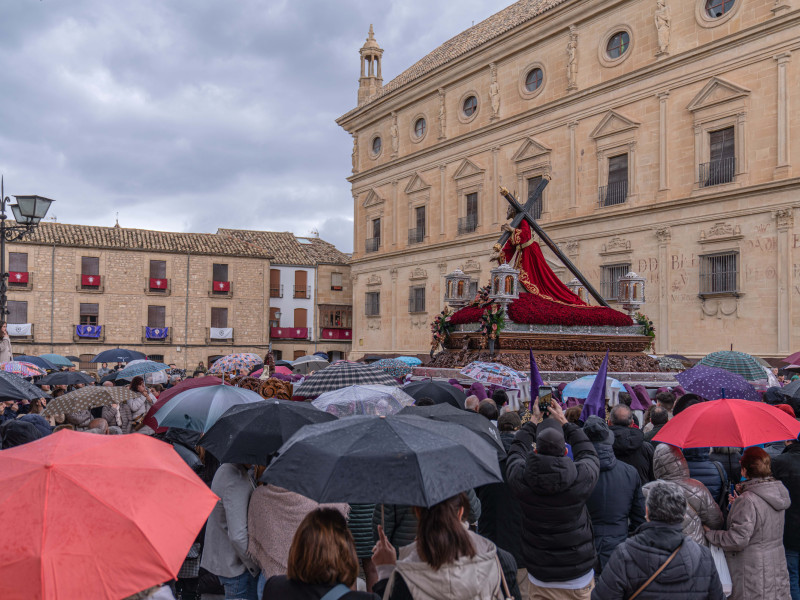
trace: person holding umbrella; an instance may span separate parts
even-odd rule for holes
[[[101,416],[112,426],[116,426],[120,427],[123,433],[130,433],[137,420],[143,418],[148,408],[146,401],[148,393],[141,376],[136,376],[131,382],[129,389],[139,394],[137,397],[133,398],[122,404],[114,403],[103,407]]]

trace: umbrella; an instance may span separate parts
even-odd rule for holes
[[[97,407],[123,403],[140,395],[126,387],[87,386],[68,393],[58,397],[49,402],[44,410],[44,414],[49,415],[72,413]]]
[[[499,385],[508,388],[514,388],[526,380],[526,376],[511,368],[501,364],[478,361],[474,361],[461,369],[460,373],[481,382]]]
[[[228,409],[205,434],[198,443],[218,459],[220,463],[227,462],[250,464],[267,465],[270,457],[296,432],[305,425],[336,420],[334,415],[318,410],[307,403],[275,399],[270,399],[256,403],[235,405]]]
[[[700,360],[699,364],[711,367],[720,368],[736,374],[740,375],[749,381],[754,381],[767,378],[759,361],[751,355],[736,351],[719,351],[707,355]]]
[[[0,370],[24,377],[38,377],[43,375],[45,371],[34,364],[16,361],[0,362]]]
[[[596,378],[596,375],[588,375],[575,380],[567,384],[562,391],[562,398],[569,398],[586,399]],[[622,384],[616,379],[607,376],[606,383],[606,387],[614,389],[622,389]]]
[[[403,390],[410,395],[416,400],[426,397],[431,399],[437,404],[447,403],[456,408],[465,409],[466,392],[446,382],[429,380],[415,381],[403,387]]]
[[[795,399],[800,400],[800,379],[790,383],[783,387],[776,390],[778,394],[786,397]]]
[[[675,378],[686,391],[695,394],[709,400],[715,400],[723,398],[741,398],[753,401],[760,401],[759,395],[749,382],[741,376],[724,369],[711,367],[699,364],[681,373],[676,374]]]
[[[3,527],[3,542],[0,546],[0,577],[4,598],[73,598],[118,599],[175,578],[196,536],[218,499],[167,444],[143,435],[105,436],[64,430],[30,443],[0,452],[0,505],[5,513],[25,505],[26,517],[6,520]]]
[[[396,359],[412,367],[422,365],[422,361],[419,358],[407,356],[401,356]]]
[[[95,380],[84,373],[76,371],[68,371],[64,372],[54,372],[44,377],[37,382],[37,385],[72,385],[80,383],[87,384],[92,384]]]
[[[782,362],[793,364],[800,363],[800,352],[796,352],[792,354],[783,359],[782,358]]]
[[[396,378],[402,378],[412,372],[412,367],[405,363],[405,362],[394,359],[382,359],[371,364],[371,366],[379,368]]]
[[[455,423],[461,425],[479,435],[497,447],[499,459],[505,458],[506,453],[497,428],[487,419],[481,415],[472,411],[460,410],[446,403],[429,406],[409,406],[400,410],[399,415],[417,416],[437,421]]]
[[[256,367],[263,364],[263,360],[259,355],[252,353],[234,353],[218,358],[208,370],[208,375],[218,375],[236,373],[248,374],[253,371]]]
[[[41,357],[24,355],[16,356],[14,360],[21,362],[29,363],[34,365],[42,369],[49,370],[58,370],[59,367],[52,363],[46,359]]]
[[[170,399],[155,412],[154,417],[160,427],[177,427],[199,431],[207,431],[228,408],[237,404],[260,402],[264,400],[259,394],[253,391],[229,385],[217,385],[213,386],[200,387],[183,391]]]
[[[66,355],[66,358],[73,362],[80,362],[80,358],[76,356],[72,355]]]
[[[155,413],[171,398],[184,391],[197,388],[223,384],[223,380],[219,378],[211,376],[187,379],[182,381],[170,388],[164,391],[159,395],[158,399],[148,411],[143,421],[143,424],[150,427],[157,433],[163,433],[167,431],[168,427],[160,427],[154,417]]]
[[[279,366],[275,367],[275,373],[277,373],[290,376],[292,373],[291,369],[284,366]],[[254,376],[256,376],[255,373]]]
[[[383,371],[368,365],[357,363],[342,361],[306,377],[302,384],[294,388],[293,395],[309,398],[314,398],[324,393],[356,385],[368,385],[372,384],[394,386],[398,385],[395,379]]]
[[[349,387],[324,393],[317,397],[312,403],[315,408],[329,413],[338,417],[349,417],[355,415],[367,415],[386,416],[395,414],[406,406],[413,405],[415,399],[396,386],[372,385],[355,385]]]
[[[292,368],[293,364],[292,362],[284,360],[279,360],[275,361],[275,367],[281,366],[286,367],[290,369]]]
[[[307,374],[313,371],[318,371],[330,366],[330,362],[316,355],[309,356],[304,356],[297,359],[293,362],[292,368],[295,373]]]
[[[111,362],[122,363],[127,363],[135,360],[147,358],[145,354],[137,351],[120,348],[115,348],[117,349],[106,350],[99,353],[89,362],[96,363],[107,363]]]
[[[64,366],[69,367],[74,366],[70,360],[66,357],[61,355],[55,354],[44,354],[39,356],[52,364],[58,367]]]
[[[117,379],[131,380],[137,376],[143,376],[149,373],[154,373],[171,368],[169,366],[163,363],[147,360],[142,360],[140,361],[133,361],[117,373]]]
[[[653,439],[658,442],[664,442],[682,448],[707,447],[745,447],[785,440],[796,439],[800,433],[800,422],[776,407],[764,403],[738,399],[722,399],[693,405],[681,412],[663,426]]]
[[[460,425],[440,422],[418,417],[393,415],[388,417],[356,416],[331,422],[305,426],[287,441],[265,472],[263,480],[303,495],[321,503],[336,502],[398,504],[429,507],[468,489],[502,481],[496,447]]]
[[[4,371],[0,371],[0,401],[7,400],[31,400],[44,397],[49,399],[50,395],[28,381],[16,375],[8,373]]]

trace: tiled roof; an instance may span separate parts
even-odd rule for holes
[[[317,238],[297,238],[290,232],[279,232],[244,230],[228,229],[219,229],[217,234],[233,237],[258,247],[262,248],[272,256],[274,264],[291,265],[315,265],[320,263],[333,264],[346,264],[350,258],[328,242]],[[302,240],[309,243],[302,243],[297,240]]]
[[[552,8],[568,0],[519,0],[513,4],[459,34],[447,41],[389,82],[375,95],[366,100],[363,104],[348,112],[345,117],[355,112],[361,108],[445,64],[480,46]]]
[[[115,227],[104,227],[46,222],[41,222],[38,228],[31,234],[25,236],[17,243],[24,243],[76,247],[151,251],[173,253],[183,253],[260,258],[271,258],[272,254],[269,248],[261,248],[232,237],[214,234],[169,232]]]

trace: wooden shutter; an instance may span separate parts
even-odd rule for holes
[[[294,311],[294,328],[303,328],[307,327],[307,309],[301,308],[295,308]]]
[[[100,275],[99,270],[99,257],[88,257],[84,256],[81,260],[82,266],[81,270],[81,274],[86,275]]]
[[[305,290],[307,283],[307,272],[299,270],[295,272],[295,288]]]
[[[150,278],[157,279],[166,279],[166,261],[160,260],[150,260]]]
[[[270,307],[269,312],[269,318],[271,326],[279,326],[280,324],[276,314],[280,311],[277,307]]]
[[[28,253],[9,252],[9,272],[28,272]]]
[[[213,281],[222,281],[224,282],[229,281],[228,275],[228,264],[221,264],[213,263]]]
[[[96,303],[80,303],[80,316],[99,316],[99,305]]]
[[[270,289],[279,289],[280,285],[280,271],[277,269],[270,269]]]
[[[23,324],[28,323],[27,301],[15,301],[9,300],[7,304],[8,314],[8,323],[13,324]]]
[[[155,328],[162,328],[166,327],[165,320],[166,306],[158,306],[150,305],[148,308],[148,327]]]
[[[211,327],[216,328],[228,328],[228,309],[223,307],[211,307]]]

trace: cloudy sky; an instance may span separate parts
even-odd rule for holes
[[[0,67],[3,74],[0,106],[0,171],[5,177],[5,194],[40,194],[57,200],[50,212],[61,222],[112,226],[118,213],[121,226],[179,231],[214,232],[218,227],[287,230],[306,236],[313,228],[344,251],[352,251],[352,199],[346,177],[350,172],[351,138],[333,122],[355,105],[359,64],[357,53],[372,22],[384,53],[383,73],[386,82],[442,42],[507,5],[512,0],[290,0],[137,0],[130,2],[99,0],[4,1],[0,14]]]

